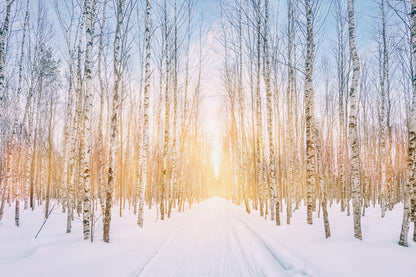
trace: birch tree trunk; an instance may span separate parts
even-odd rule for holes
[[[116,8],[117,21],[114,42],[114,88],[112,105],[110,138],[109,151],[108,180],[106,191],[106,206],[103,221],[103,238],[104,242],[109,242],[110,228],[111,218],[112,196],[114,184],[115,149],[116,145],[118,126],[119,97],[119,85],[121,77],[120,66],[121,66],[120,51],[120,44],[121,28],[123,23],[123,19],[125,0],[117,0],[116,4]]]
[[[261,86],[260,82],[261,66],[261,11],[261,0],[258,0],[256,8],[256,17],[257,21],[256,25],[257,41],[256,59],[257,57],[256,70],[256,94],[255,98],[256,102],[255,108],[256,114],[256,161],[255,165],[256,169],[256,178],[258,185],[258,193],[260,208],[260,216],[264,217],[264,199],[263,182],[262,157],[263,159],[262,150],[262,108],[260,88]]]
[[[323,220],[324,224],[325,238],[329,238],[331,235],[327,207],[327,190],[324,178],[324,164],[325,164],[324,160],[321,146],[319,142],[320,140],[320,135],[318,129],[314,126],[314,141],[316,152],[316,166],[317,164],[316,176],[317,182],[319,182],[320,191],[321,195],[320,194],[320,199],[322,210]],[[318,215],[319,217],[319,212]]]
[[[81,112],[82,114],[82,97],[81,62],[81,45],[82,41],[79,35],[77,45],[77,70],[76,79],[77,81],[75,89],[76,98],[75,109],[75,115],[73,121],[71,136],[71,151],[69,161],[69,177],[68,194],[67,198],[68,202],[67,217],[67,228],[66,232],[70,233],[72,228],[73,212],[74,208],[76,208],[77,194],[77,189],[76,182],[78,178],[77,165],[77,156],[79,148],[79,138],[81,133],[82,127]],[[82,30],[84,27],[84,19],[81,15],[80,20],[80,29]]]
[[[119,174],[118,182],[119,184],[119,216],[122,217],[123,201],[124,186],[123,181],[124,181],[123,170],[123,138],[123,116],[124,84],[124,79],[121,80],[120,93],[119,115],[119,144],[117,148],[119,149],[118,154],[119,152],[119,168],[118,166]]]
[[[66,98],[66,110],[64,132],[64,139],[63,143],[64,153],[64,167],[63,172],[64,178],[62,192],[63,196],[62,203],[62,212],[65,213],[68,203],[69,199],[70,171],[69,164],[70,166],[70,155],[72,138],[71,137],[72,133],[71,131],[72,111],[73,99],[72,95],[73,91],[74,73],[73,65],[74,67],[73,51],[72,47],[69,27],[65,25],[64,21],[62,17],[57,3],[55,3],[55,8],[58,19],[65,39],[69,61],[68,62],[69,77],[68,88]],[[69,25],[72,25],[73,21],[72,16]]]
[[[349,126],[348,130],[349,134],[349,147],[351,167],[350,171],[351,193],[353,204],[354,236],[356,238],[362,240],[361,225],[361,196],[360,173],[360,167],[358,131],[358,113],[357,98],[358,80],[360,76],[360,63],[356,48],[355,37],[354,8],[354,0],[348,0],[348,15],[349,37],[349,41],[350,55],[352,60],[353,66],[352,84],[351,84],[349,96]]]
[[[164,2],[164,39],[166,71],[165,82],[165,116],[164,139],[163,162],[163,172],[162,170],[163,177],[161,191],[160,208],[160,212],[161,220],[164,220],[165,216],[165,212],[166,186],[168,183],[168,164],[169,132],[170,122],[169,117],[170,111],[169,88],[169,69],[170,65],[169,58],[169,50],[168,33],[167,4],[166,0]]]
[[[145,56],[145,76],[144,83],[145,81],[144,92],[143,131],[142,157],[141,162],[142,163],[141,182],[139,190],[139,196],[138,223],[139,227],[143,227],[143,221],[144,205],[145,201],[144,196],[144,192],[148,182],[148,171],[149,149],[149,113],[150,83],[151,73],[150,69],[151,49],[151,0],[146,0],[146,16],[145,39]]]
[[[316,167],[315,160],[316,156],[313,136],[314,116],[314,104],[313,77],[313,63],[315,47],[314,44],[312,14],[311,0],[306,0],[307,33],[307,42],[306,65],[305,94],[305,113],[306,135],[306,178],[307,200],[307,223],[312,225],[313,221],[312,216],[313,203],[312,195],[314,190],[315,182]]]
[[[247,213],[250,213],[250,207],[248,199],[248,189],[246,167],[246,141],[244,119],[244,103],[243,80],[243,49],[242,45],[243,41],[242,15],[242,0],[239,1],[238,16],[238,31],[239,35],[238,42],[238,53],[239,57],[238,64],[238,91],[240,115],[240,170],[240,182],[242,182],[242,190],[245,207]]]
[[[346,86],[345,85],[345,56],[344,35],[344,31],[345,25],[344,18],[343,7],[341,3],[342,0],[337,0],[336,4],[337,6],[336,14],[337,26],[337,68],[338,90],[338,106],[339,111],[338,115],[339,121],[339,135],[338,158],[338,180],[340,184],[341,212],[344,212],[346,207],[346,194],[345,161],[346,141],[345,118],[345,114],[344,103]]]
[[[287,157],[288,161],[287,176],[286,202],[287,210],[287,224],[289,225],[291,220],[292,212],[292,201],[294,186],[293,178],[294,164],[294,156],[293,152],[294,148],[293,137],[294,139],[293,132],[293,101],[294,79],[294,75],[292,61],[293,42],[294,36],[294,13],[293,0],[287,0],[288,8],[288,72],[288,76],[287,99],[287,132],[288,138],[287,142],[289,145],[287,150],[288,154]]]
[[[77,82],[75,90],[76,97],[75,110],[75,115],[73,121],[71,136],[71,151],[69,161],[69,184],[67,189],[68,191],[67,199],[68,203],[67,216],[67,228],[66,232],[70,233],[72,228],[73,212],[75,206],[77,190],[75,184],[77,177],[77,164],[76,160],[78,147],[79,146],[78,142],[80,131],[82,128],[81,120],[82,100],[82,91],[81,68],[81,40],[80,37],[78,41],[77,52]],[[83,18],[81,18],[81,28],[83,28]]]
[[[271,75],[270,60],[269,47],[268,34],[269,6],[269,0],[265,0],[265,15],[264,38],[264,45],[265,70],[266,97],[267,109],[267,126],[269,146],[269,180],[270,184],[271,200],[272,204],[270,206],[272,216],[275,212],[276,225],[280,225],[280,205],[278,196],[277,192],[275,170],[276,167],[275,162],[275,157],[273,123],[273,100],[271,84]],[[275,211],[272,209],[275,208]]]
[[[48,171],[47,184],[45,202],[45,219],[47,219],[49,215],[50,194],[51,186],[52,163],[52,147],[53,149],[52,140],[52,130],[53,110],[53,92],[51,92],[49,106],[50,104],[48,131],[48,147],[49,145],[48,154]]]
[[[408,240],[409,224],[411,220],[415,218],[415,209],[416,201],[415,197],[416,187],[416,120],[416,72],[412,71],[413,97],[410,115],[408,135],[408,153],[407,176],[404,191],[404,208],[402,225],[399,244],[403,246],[408,246]],[[416,0],[411,0],[411,30],[412,54],[413,62],[416,62]],[[414,236],[414,241],[416,241]]]
[[[173,196],[177,181],[177,170],[176,166],[177,160],[177,142],[176,144],[177,138],[177,117],[178,111],[177,113],[178,99],[177,101],[178,93],[178,37],[177,14],[177,1],[175,0],[174,3],[174,47],[173,51],[174,56],[173,89],[173,119],[172,142],[172,148],[171,165],[172,167],[170,183],[169,198],[168,217],[170,219],[173,202]]]
[[[82,174],[84,190],[83,195],[83,228],[84,240],[90,239],[91,232],[90,191],[91,175],[90,177],[91,159],[91,117],[93,101],[92,82],[92,58],[94,27],[94,10],[95,8],[92,0],[85,0],[85,7],[84,14],[86,22],[86,42],[85,65],[84,71],[85,77],[85,89],[84,112],[84,133],[82,137],[82,143],[83,147],[82,152]]]
[[[381,217],[385,217],[386,205],[386,191],[388,184],[387,168],[388,168],[388,154],[387,123],[387,115],[386,106],[387,102],[386,95],[386,74],[387,66],[386,31],[386,23],[384,7],[384,0],[381,0],[382,26],[382,58],[380,63],[382,63],[380,75],[381,103],[381,124],[380,128],[381,132],[381,143],[380,147],[381,153],[381,174],[380,195]]]
[[[85,86],[84,82],[85,78],[83,78],[82,73],[82,51],[83,53],[82,44],[82,37],[80,34],[79,38],[77,60],[78,58],[77,73],[77,95],[79,98],[76,114],[77,118],[76,141],[75,139],[76,146],[75,150],[74,173],[74,206],[79,216],[82,212],[82,206],[84,195],[84,182],[83,184],[82,174],[84,162],[83,152],[85,147],[84,143],[85,123],[84,125],[85,113]],[[85,26],[85,13],[84,11],[81,18],[82,24],[82,31]],[[84,9],[85,11],[85,4]]]
[[[102,215],[105,211],[105,186],[104,169],[105,165],[104,164],[105,160],[104,149],[105,149],[103,139],[104,134],[103,125],[103,118],[105,97],[104,94],[105,93],[104,84],[102,76],[102,63],[103,47],[104,32],[106,17],[106,10],[107,0],[104,0],[103,7],[103,18],[101,24],[100,34],[99,39],[98,62],[98,75],[100,91],[100,111],[98,125],[98,145],[100,149],[99,152],[98,177],[99,185],[99,193]]]

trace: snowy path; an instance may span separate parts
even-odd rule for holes
[[[312,276],[302,269],[301,263],[285,257],[287,253],[281,255],[278,249],[272,249],[265,238],[254,230],[254,226],[250,226],[240,214],[241,210],[225,200],[219,198],[215,198],[196,207],[195,214],[187,220],[186,225],[175,231],[153,254],[139,271],[137,276]]]
[[[416,243],[411,241],[408,248],[400,247],[397,243],[402,217],[402,207],[399,205],[382,219],[378,208],[369,208],[363,218],[363,242],[353,238],[352,217],[341,213],[338,206],[329,207],[329,211],[332,235],[330,239],[324,239],[322,219],[314,212],[314,225],[305,224],[306,210],[304,206],[295,212],[290,226],[285,223],[285,209],[282,213],[282,226],[277,226],[269,219],[264,221],[255,210],[249,216],[242,207],[238,207],[223,198],[215,197],[193,206],[182,213],[173,210],[172,218],[162,221],[156,219],[157,215],[155,207],[145,210],[145,228],[139,228],[136,223],[137,218],[132,211],[126,210],[120,219],[118,207],[114,207],[111,229],[111,244],[104,243],[101,239],[101,222],[98,222],[94,244],[84,241],[82,237],[82,219],[76,216],[72,233],[66,235],[66,216],[59,207],[53,213],[37,239],[33,239],[43,221],[44,212],[41,206],[34,211],[22,210],[21,227],[14,226],[14,206],[6,207],[5,216],[0,223],[0,276],[15,277],[36,276],[49,277],[82,277],[86,276],[117,277],[222,276],[239,276],[243,277],[260,276],[287,276],[348,277],[353,276],[412,277],[416,276],[414,265],[416,258]]]

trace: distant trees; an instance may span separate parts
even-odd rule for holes
[[[335,9],[336,31],[337,34],[335,56],[336,54],[337,74],[338,102],[338,116],[339,130],[337,162],[338,166],[338,178],[341,207],[341,211],[345,211],[347,204],[348,206],[348,215],[349,213],[349,201],[347,201],[347,195],[349,191],[349,187],[346,182],[347,178],[346,174],[347,174],[346,166],[348,161],[347,152],[346,112],[345,111],[348,80],[349,77],[348,72],[349,64],[346,51],[346,23],[345,16],[346,12],[344,8],[345,4],[343,0],[337,0],[335,3]]]
[[[382,216],[405,197],[412,198],[410,187],[404,186],[406,145],[405,136],[407,125],[402,107],[409,107],[409,95],[393,87],[392,83],[401,81],[404,89],[408,88],[413,76],[413,62],[408,64],[412,51],[405,47],[409,44],[408,0],[398,4],[382,1],[376,5],[380,7],[380,18],[374,23],[378,41],[377,57],[366,57],[360,62],[355,37],[354,0],[336,0],[333,5],[316,1],[281,1],[276,5],[267,1],[225,1],[221,3],[221,32],[220,41],[224,51],[223,81],[225,118],[223,140],[230,147],[225,147],[220,176],[229,187],[222,189],[230,194],[237,205],[241,198],[262,216],[274,218],[273,207],[276,195],[281,205],[278,210],[286,213],[287,223],[303,201],[307,209],[307,223],[312,224],[313,212],[323,216],[326,237],[330,237],[330,230],[327,205],[340,204],[340,210],[350,215],[351,203],[354,220],[354,237],[361,239],[361,216],[365,216],[365,208],[371,204],[380,206]],[[244,169],[247,179],[247,187],[243,190],[239,189],[242,182],[230,177]],[[234,142],[246,135],[246,142],[242,147],[235,147]],[[235,117],[237,106],[247,111],[244,116]],[[281,27],[277,18],[283,14],[288,23]],[[240,166],[235,157],[244,157],[245,167]],[[249,102],[236,101],[236,96],[240,93]],[[322,74],[313,73],[315,64],[322,69]],[[405,201],[405,214],[409,215],[410,203]],[[242,29],[244,43],[240,44],[239,29]],[[335,51],[332,59],[326,51],[331,48]],[[396,68],[400,68],[405,75],[398,76]],[[401,61],[391,60],[390,56],[399,56]],[[331,13],[335,15],[330,20],[324,14]],[[329,20],[335,23],[333,27],[328,25]],[[367,65],[376,63],[379,67],[372,67]],[[393,35],[394,31],[400,32],[398,36]],[[325,37],[320,35],[325,29]],[[328,36],[334,32],[334,38]],[[316,45],[322,46],[323,52]]]
[[[0,28],[0,106],[4,105],[3,104],[4,90],[5,83],[4,85],[5,71],[5,66],[6,50],[7,52],[6,46],[7,42],[6,40],[8,35],[10,22],[11,21],[10,16],[11,12],[11,8],[14,1],[8,0],[6,0],[5,10],[4,17],[2,20]],[[0,120],[2,119],[1,114],[0,112]]]
[[[86,0],[45,3],[25,1],[24,9],[19,10],[22,2],[8,1],[0,5],[0,10],[5,12],[1,24],[1,115],[1,142],[0,215],[4,212],[4,205],[16,203],[16,225],[20,224],[20,200],[25,199],[25,208],[42,206],[46,219],[58,204],[67,215],[66,231],[71,233],[73,221],[82,214],[84,239],[92,239],[101,217],[104,241],[110,242],[111,208],[119,204],[120,212],[128,206],[138,213],[138,225],[143,227],[145,204],[158,206],[160,217],[171,216],[174,209],[181,211],[209,195],[208,183],[214,179],[212,167],[209,163],[207,141],[201,128],[202,78],[205,50],[201,37],[205,29],[196,34],[193,23],[198,22],[195,3],[191,0],[177,1],[165,1],[165,9],[158,9],[163,1],[155,2],[157,13],[151,13],[151,1],[120,0],[115,2]],[[63,41],[53,41],[49,10],[52,6],[55,11],[59,29],[62,33]],[[157,101],[153,96],[159,87],[154,81],[159,78],[164,89],[165,103]],[[156,72],[157,65],[151,55],[160,46],[163,71]],[[22,28],[10,33],[12,18],[21,18]],[[166,129],[169,135],[163,144],[155,135]],[[159,150],[166,146],[164,171],[161,165]],[[154,119],[158,110],[165,111],[167,121]],[[164,20],[163,28],[152,28],[151,21]],[[158,35],[160,30],[163,35],[161,45]],[[137,24],[129,24],[137,16]],[[96,209],[98,200],[102,209]],[[161,182],[161,176],[165,176],[165,183]],[[155,121],[157,129],[150,126]],[[6,63],[6,55],[11,62]],[[66,74],[60,71],[63,67]]]
[[[14,106],[15,111],[17,111],[20,100],[23,83],[23,65],[25,50],[26,33],[28,28],[29,20],[29,6],[30,2],[31,1],[27,0],[26,4],[21,43],[20,54],[18,68],[18,82],[15,101]],[[12,146],[17,146],[18,155],[18,159],[15,164],[19,165],[22,154],[20,144],[22,142],[17,140],[18,133],[21,133],[21,128],[19,128],[19,116],[17,112],[15,112],[13,125],[12,128],[12,136],[11,140]],[[20,192],[18,189],[15,204],[15,223],[18,227],[20,223]],[[7,170],[9,173],[12,168],[12,156],[11,155],[7,156],[9,161]],[[25,195],[27,194],[27,185],[24,185],[22,189]],[[28,200],[25,196],[25,209],[28,207]],[[9,154],[13,153],[9,150]]]

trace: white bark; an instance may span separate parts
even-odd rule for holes
[[[50,96],[49,111],[49,115],[48,136],[48,147],[49,145],[48,154],[48,169],[47,184],[45,200],[46,201],[45,206],[45,219],[47,219],[50,213],[49,212],[50,196],[51,184],[52,164],[52,154],[53,150],[52,137],[52,131],[53,111],[53,96],[52,92]]]
[[[73,121],[72,127],[72,131],[70,137],[71,149],[70,153],[68,169],[69,173],[68,177],[69,179],[67,199],[68,206],[67,213],[67,228],[66,232],[70,233],[72,228],[73,212],[75,205],[77,190],[75,185],[77,177],[77,164],[76,159],[78,152],[78,148],[79,144],[78,142],[79,136],[81,132],[82,126],[81,122],[82,98],[82,91],[81,68],[81,41],[80,37],[78,41],[77,52],[77,82],[75,90],[76,98],[75,111],[75,115]],[[83,28],[83,20],[81,17],[81,28]]]
[[[361,196],[360,173],[360,166],[358,132],[358,113],[357,98],[358,80],[360,76],[360,63],[356,48],[355,37],[354,8],[354,0],[348,0],[348,14],[349,36],[350,55],[352,60],[353,66],[352,84],[351,84],[349,96],[349,141],[351,168],[351,174],[350,178],[351,186],[351,193],[353,204],[354,236],[356,238],[362,240],[361,225]]]
[[[316,170],[315,158],[316,156],[313,136],[314,114],[314,104],[313,77],[313,63],[315,47],[314,42],[312,20],[312,13],[310,0],[306,0],[307,31],[307,42],[306,65],[305,94],[305,106],[306,140],[306,178],[307,200],[307,224],[313,224],[312,214],[313,204],[312,196],[315,185],[315,178]]]
[[[165,206],[166,186],[169,182],[168,177],[168,155],[169,141],[170,115],[169,117],[170,111],[169,86],[169,74],[170,70],[169,69],[170,66],[169,57],[168,28],[167,9],[167,5],[166,0],[164,2],[164,34],[165,60],[166,66],[165,71],[166,69],[165,84],[165,123],[164,138],[163,161],[163,170],[162,172],[163,176],[161,192],[160,206],[161,220],[164,220],[166,207]]]
[[[407,178],[404,190],[404,208],[402,226],[399,244],[403,246],[408,246],[408,233],[410,220],[415,218],[415,209],[416,201],[415,197],[416,183],[416,116],[416,73],[413,72],[412,80],[413,86],[413,97],[410,116],[408,135],[408,155],[407,174]],[[411,0],[411,21],[412,23],[411,28],[412,54],[413,62],[416,63],[416,0]]]
[[[294,156],[293,151],[296,146],[293,141],[295,137],[293,133],[294,129],[292,119],[293,121],[293,114],[294,80],[295,82],[292,61],[293,42],[294,36],[294,5],[293,0],[288,0],[288,58],[288,76],[287,99],[287,144],[288,142],[287,157],[288,161],[286,187],[287,220],[287,224],[290,224],[292,213],[292,201],[294,186],[293,178],[294,166]]]
[[[381,49],[382,53],[381,66],[380,78],[381,100],[381,124],[380,128],[381,132],[381,146],[381,174],[380,195],[381,217],[385,217],[386,205],[386,190],[388,186],[388,171],[389,153],[388,144],[389,144],[387,132],[388,125],[387,112],[387,108],[386,106],[388,101],[387,98],[388,96],[386,84],[387,80],[387,66],[388,61],[387,54],[386,31],[386,22],[384,6],[384,0],[381,0],[382,26],[382,45]]]
[[[114,174],[115,156],[116,138],[118,130],[118,114],[120,101],[119,96],[119,85],[121,77],[120,66],[121,66],[120,51],[120,45],[121,29],[123,22],[123,17],[125,2],[125,0],[117,0],[116,4],[117,6],[117,21],[114,42],[114,87],[111,118],[111,129],[109,150],[108,181],[106,191],[106,206],[103,218],[103,238],[104,242],[109,242],[110,236],[111,211],[112,203],[112,196],[114,184]]]
[[[345,113],[344,104],[346,85],[346,77],[345,50],[344,39],[345,23],[343,7],[341,0],[337,0],[336,4],[337,6],[336,16],[337,24],[337,69],[338,87],[339,125],[339,134],[338,157],[338,175],[340,186],[341,210],[342,212],[345,211],[346,205],[346,178],[345,176],[346,172],[345,168],[346,160],[345,156],[346,150],[346,145],[347,141],[346,136],[347,135],[345,123]]]
[[[145,73],[144,100],[144,108],[143,115],[144,119],[143,126],[143,131],[142,158],[141,160],[142,164],[141,181],[139,193],[138,225],[143,228],[144,198],[144,192],[148,182],[148,171],[149,149],[149,113],[150,83],[151,73],[150,69],[151,47],[151,0],[146,0],[146,17],[145,40],[146,53],[145,64]]]
[[[104,0],[103,7],[103,18],[101,24],[99,41],[98,64],[98,74],[100,90],[100,110],[98,126],[98,145],[100,149],[99,152],[99,166],[98,170],[99,190],[99,194],[101,211],[103,215],[105,211],[105,183],[106,178],[104,177],[105,157],[104,152],[105,150],[103,138],[104,134],[103,125],[103,118],[105,97],[104,92],[105,94],[104,84],[102,76],[102,65],[103,47],[104,31],[106,16],[106,10],[107,0]]]
[[[270,211],[273,219],[275,215],[277,225],[280,225],[280,205],[277,192],[276,180],[275,171],[275,155],[273,119],[273,98],[271,84],[271,69],[270,60],[269,45],[268,36],[269,32],[268,28],[269,12],[269,0],[265,0],[265,12],[264,47],[264,56],[266,65],[265,68],[266,99],[267,111],[267,128],[269,145],[269,177],[271,197],[270,202],[272,203],[270,206]]]
[[[173,200],[174,189],[176,188],[177,180],[177,164],[176,166],[177,160],[177,142],[176,144],[177,138],[177,120],[178,110],[177,112],[178,106],[178,68],[178,37],[177,14],[177,1],[175,0],[174,5],[174,57],[173,87],[173,113],[172,148],[171,164],[172,168],[171,174],[169,194],[169,199],[168,218],[170,218],[174,199]]]
[[[239,141],[240,153],[240,182],[241,182],[243,198],[245,206],[246,212],[250,214],[250,207],[248,199],[248,190],[246,166],[246,138],[245,134],[244,113],[244,103],[243,80],[243,49],[242,45],[243,41],[242,15],[242,0],[239,1],[238,16],[238,31],[239,35],[238,42],[238,53],[239,57],[238,64],[238,92],[240,115],[240,125],[239,129],[240,137]]]
[[[256,58],[257,58],[256,65],[256,93],[255,97],[256,103],[255,107],[256,115],[256,165],[255,163],[256,171],[256,178],[258,186],[258,193],[260,208],[260,216],[264,216],[264,200],[263,175],[262,164],[263,160],[262,149],[263,145],[262,130],[262,106],[260,89],[261,61],[261,17],[262,17],[260,12],[261,8],[261,0],[258,0],[256,8],[256,17],[257,21],[256,26],[257,41]]]
[[[91,234],[90,189],[91,177],[90,179],[91,155],[91,116],[93,100],[92,83],[92,58],[94,27],[94,6],[92,0],[85,0],[85,8],[84,12],[86,23],[85,22],[86,30],[86,41],[85,64],[84,72],[85,76],[85,88],[84,111],[84,133],[82,137],[82,143],[83,147],[82,152],[82,174],[84,190],[83,195],[83,228],[84,240],[89,239]]]

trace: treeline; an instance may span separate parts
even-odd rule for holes
[[[71,232],[73,219],[82,217],[84,239],[93,239],[91,230],[97,220],[102,220],[104,242],[110,241],[111,209],[118,205],[120,217],[125,209],[132,209],[137,214],[139,227],[143,227],[144,206],[157,207],[159,219],[170,217],[173,209],[181,211],[211,195],[208,185],[216,179],[209,158],[209,142],[201,127],[202,79],[205,58],[204,35],[206,31],[201,20],[202,14],[200,7],[193,0],[151,1],[122,0],[112,1],[47,1],[13,0],[0,3],[1,24],[0,35],[0,124],[1,128],[0,163],[0,221],[6,205],[15,205],[15,224],[20,226],[20,209],[44,208],[46,220],[54,207],[61,207],[67,216],[66,232]]]
[[[379,206],[381,218],[398,203],[404,203],[404,216],[400,244],[406,246],[410,221],[414,222],[415,208],[415,115],[415,71],[416,1],[393,1],[383,0],[372,3],[374,16],[359,20],[361,34],[356,38],[356,18],[354,9],[370,4],[351,0],[320,1],[310,0],[298,1],[232,0],[221,2],[220,42],[224,52],[222,69],[224,122],[223,143],[223,158],[220,175],[224,194],[230,194],[236,204],[244,204],[246,211],[259,210],[261,216],[268,217],[280,225],[283,211],[286,210],[285,220],[289,225],[293,213],[304,203],[307,209],[307,224],[313,224],[313,211],[323,216],[326,237],[331,236],[327,205],[339,204],[341,210],[354,217],[354,236],[362,240],[361,219],[369,206]],[[366,49],[359,48],[360,40],[365,40]]]

